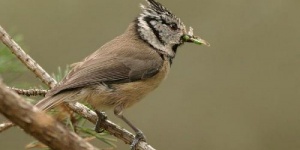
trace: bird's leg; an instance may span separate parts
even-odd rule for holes
[[[95,109],[95,113],[96,113],[98,118],[96,123],[95,130],[97,133],[101,133],[105,130],[100,127],[101,122],[105,121],[107,119],[107,115],[103,112],[96,110]]]
[[[131,149],[134,150],[136,149],[136,145],[137,145],[139,141],[146,141],[146,139],[144,135],[141,130],[134,126],[127,118],[123,116],[123,111],[122,113],[123,108],[119,106],[117,106],[116,108],[115,106],[114,113],[118,118],[119,118],[123,120],[126,124],[132,128],[132,129],[136,134],[133,141],[132,141],[131,145]]]

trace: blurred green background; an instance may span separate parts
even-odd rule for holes
[[[211,43],[211,47],[207,47],[187,44],[180,48],[169,76],[160,87],[139,103],[126,111],[125,115],[131,120],[146,134],[149,143],[154,147],[160,150],[170,149],[174,150],[191,149],[216,150],[300,150],[300,71],[299,67],[300,61],[300,0],[231,0],[227,1],[215,0],[159,0],[163,4],[179,17],[188,26],[193,26],[195,34],[200,36]],[[139,3],[146,3],[142,0],[119,1],[97,0],[84,1],[80,0],[47,1],[17,0],[0,0],[0,25],[9,31],[23,35],[24,39],[23,43],[31,56],[45,69],[49,72],[56,72],[58,66],[64,66],[81,60],[105,43],[123,32],[127,26],[140,12]],[[23,148],[32,138],[19,129],[13,128],[0,134],[0,149],[18,150]],[[16,84],[24,81],[33,86],[42,85],[30,71],[11,79],[3,79],[9,84]],[[130,128],[110,113],[109,118],[126,128]],[[129,149],[128,145],[118,142],[118,149]],[[93,143],[102,148],[107,146],[99,141]]]

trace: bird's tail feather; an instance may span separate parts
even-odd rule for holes
[[[71,92],[69,93],[64,93],[53,96],[47,96],[43,99],[39,101],[39,102],[35,104],[35,106],[42,110],[48,110],[61,104],[64,102],[72,101],[76,101],[77,97],[76,95],[79,93],[75,92]]]
[[[45,97],[45,98],[39,101],[35,106],[42,110],[48,110],[62,103],[64,101],[60,100],[56,99],[58,98],[52,97]]]

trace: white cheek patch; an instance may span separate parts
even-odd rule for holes
[[[150,23],[153,27],[154,26],[157,24],[157,21],[153,20],[151,20]]]

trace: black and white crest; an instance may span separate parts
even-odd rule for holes
[[[177,18],[175,17],[177,16],[175,16],[167,9],[159,3],[153,0],[147,0],[148,4],[149,4],[149,8],[148,9],[146,8],[148,11],[154,11],[158,14],[162,15],[166,14],[164,15],[169,15],[169,16]]]
[[[178,17],[177,17],[170,11],[159,3],[154,0],[147,0],[148,6],[141,5],[142,11],[140,15],[137,20],[138,31],[142,39],[149,43],[153,47],[161,53],[167,55],[172,58],[174,57],[176,52],[176,48],[183,43],[181,37],[185,32],[185,27]]]

